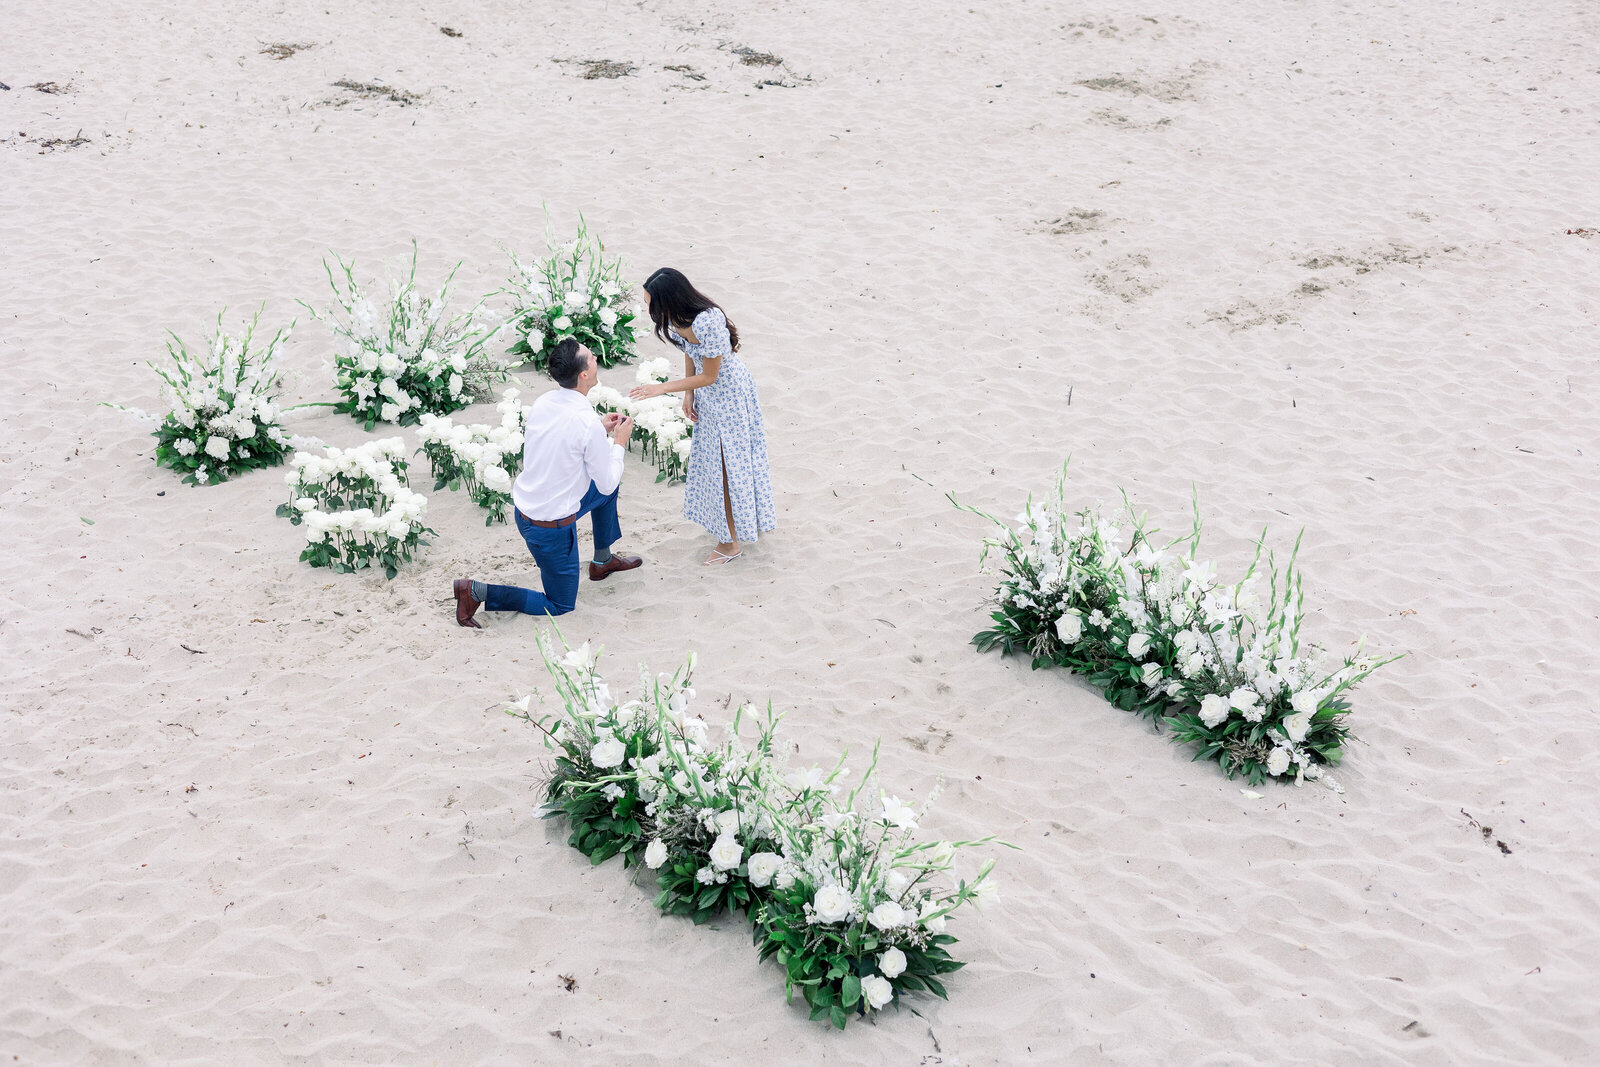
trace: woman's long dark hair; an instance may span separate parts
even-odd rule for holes
[[[711,308],[722,310],[714,301],[696,289],[680,271],[667,267],[655,270],[642,286],[650,295],[649,313],[655,327],[654,332],[658,339],[666,341],[669,326],[691,328],[697,315]],[[731,320],[726,320],[731,349],[737,352],[740,346],[738,330]]]

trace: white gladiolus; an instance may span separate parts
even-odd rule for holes
[[[902,950],[895,947],[891,947],[879,957],[879,971],[884,977],[892,979],[903,973],[907,965],[907,960]]]
[[[1311,714],[1306,712],[1298,712],[1284,717],[1283,722],[1288,738],[1293,742],[1298,743],[1304,740],[1309,728],[1311,718]]]
[[[914,808],[895,797],[883,795],[881,799],[883,821],[900,828],[914,829],[917,823],[916,813]]]

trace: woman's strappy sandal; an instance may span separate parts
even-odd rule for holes
[[[740,558],[743,550],[737,551],[730,555],[714,549],[711,557],[704,561],[702,565],[708,567],[723,566]]]

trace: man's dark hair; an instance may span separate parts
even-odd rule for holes
[[[569,337],[560,341],[553,350],[548,361],[548,370],[552,377],[561,387],[569,389],[574,388],[580,375],[588,366],[587,360],[582,351],[582,347],[576,339]]]

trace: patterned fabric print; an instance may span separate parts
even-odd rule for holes
[[[698,374],[706,358],[721,358],[716,382],[694,391],[694,404],[698,419],[694,428],[685,489],[684,517],[706,529],[723,544],[735,539],[727,528],[723,492],[723,459],[738,540],[751,542],[776,527],[764,426],[756,388],[752,375],[731,348],[725,315],[714,307],[698,314],[691,329],[700,342],[691,344],[671,330],[667,336],[691,358]]]

